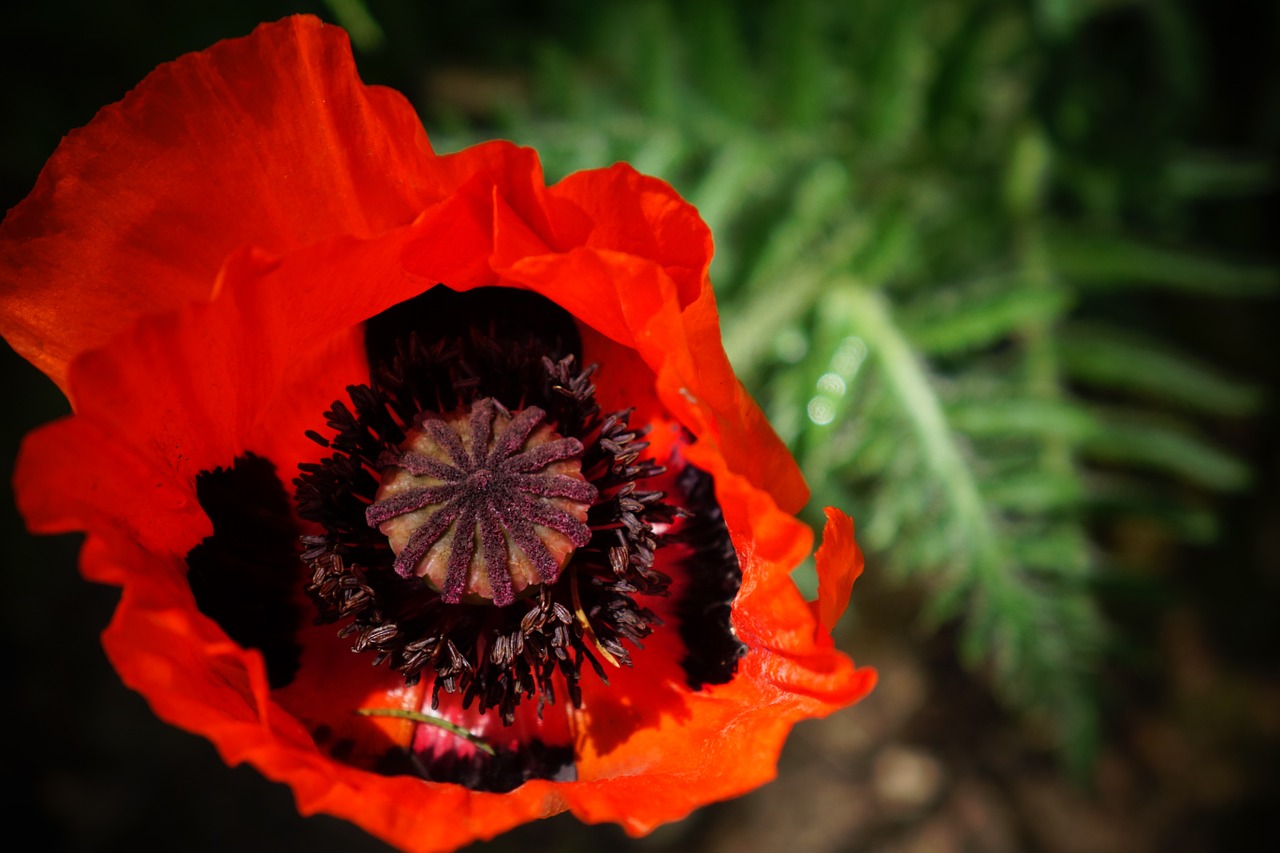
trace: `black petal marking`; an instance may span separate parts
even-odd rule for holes
[[[290,513],[289,499],[270,461],[249,453],[234,460],[232,467],[201,472],[196,479],[197,496],[215,531],[187,554],[187,578],[200,612],[214,620],[238,645],[259,650],[264,656],[270,686],[275,689],[291,683],[299,667],[300,649],[295,639],[300,617],[293,603],[304,578],[298,564],[298,531]]]
[[[728,683],[736,673],[739,660],[747,650],[733,631],[731,606],[742,582],[741,568],[721,510],[715,498],[713,477],[689,464],[677,478],[677,493],[675,503],[691,515],[678,522],[678,528],[667,538],[672,543],[681,543],[686,553],[681,560],[689,579],[675,608],[679,632],[687,652],[681,663],[690,689],[701,690],[704,686]]]

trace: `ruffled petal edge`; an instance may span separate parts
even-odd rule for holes
[[[52,155],[27,198],[8,213],[0,227],[0,335],[68,393],[68,367],[76,355],[105,343],[139,317],[209,296],[226,256],[250,244],[277,253],[333,235],[371,236],[410,222],[419,211],[449,192],[430,168],[433,153],[414,110],[400,93],[360,83],[345,32],[308,15],[260,26],[249,36],[226,40],[158,67],[119,103],[103,108],[88,125],[69,134]]]

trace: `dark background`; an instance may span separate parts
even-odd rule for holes
[[[785,755],[780,782],[739,801],[712,807],[636,843],[612,827],[584,828],[566,816],[517,830],[484,849],[775,849],[785,843],[797,850],[1184,850],[1261,849],[1280,846],[1280,649],[1279,424],[1273,402],[1251,417],[1210,427],[1254,471],[1253,485],[1214,504],[1223,532],[1214,542],[1189,547],[1111,529],[1112,544],[1160,565],[1160,586],[1107,598],[1109,612],[1161,667],[1137,679],[1121,667],[1107,695],[1105,745],[1096,773],[1082,786],[1066,779],[1051,753],[955,663],[952,634],[903,629],[919,605],[920,591],[869,576],[858,590],[861,618],[842,640],[885,678],[874,698],[828,722],[802,724]],[[7,489],[0,492],[0,552],[3,556],[3,641],[7,648],[3,759],[9,793],[3,806],[13,838],[31,837],[44,850],[379,850],[385,847],[340,820],[297,817],[288,788],[265,781],[251,768],[226,769],[209,743],[156,721],[143,700],[122,687],[97,643],[118,598],[115,590],[86,583],[75,573],[76,538],[34,539],[25,534]],[[83,1],[7,9],[0,39],[0,206],[7,210],[26,194],[62,135],[120,97],[158,63],[298,10],[334,19],[330,5],[291,3],[98,3]],[[399,87],[432,117],[439,71],[463,63],[518,76],[534,44],[572,37],[574,4],[489,2],[476,4],[370,4],[389,39],[381,51],[356,56],[366,80]],[[1193,71],[1205,96],[1192,101],[1183,128],[1198,143],[1258,153],[1275,145],[1280,117],[1276,65],[1258,66],[1256,57],[1275,52],[1278,15],[1270,3],[1184,3],[1203,62]],[[1119,309],[1266,389],[1278,387],[1275,296],[1241,304],[1168,295],[1137,297]],[[1263,192],[1192,205],[1187,231],[1203,244],[1266,263],[1277,259],[1275,170]],[[51,383],[6,348],[0,355],[0,470],[8,481],[20,436],[68,410]],[[1097,62],[1123,62],[1124,43],[1111,44],[1104,27],[1090,43]]]

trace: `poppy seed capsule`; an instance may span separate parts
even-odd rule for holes
[[[559,435],[545,420],[545,411],[533,405],[513,413],[488,396],[475,402],[470,409],[443,416],[425,412],[397,450],[384,453],[378,460],[383,479],[365,519],[386,536],[395,555],[394,568],[402,577],[421,576],[448,604],[485,602],[504,607],[529,588],[555,582],[577,547],[586,545],[592,536],[585,519],[598,491],[581,475],[582,442]]]

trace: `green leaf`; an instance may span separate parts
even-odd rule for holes
[[[339,25],[346,30],[354,46],[360,51],[367,53],[377,52],[385,43],[386,39],[384,31],[369,11],[363,0],[325,0],[326,5],[330,8]]]
[[[1086,733],[1095,730],[1097,710],[1088,696],[1102,628],[1088,589],[1078,581],[1089,571],[1089,549],[1078,523],[1065,519],[1049,524],[1021,524],[1004,515],[1000,504],[988,500],[990,492],[976,461],[960,442],[951,412],[966,409],[975,426],[998,430],[1017,424],[1032,431],[1067,423],[1066,435],[1092,431],[1092,421],[1070,405],[1017,400],[986,416],[979,401],[945,406],[924,362],[911,345],[882,294],[854,287],[848,291],[850,330],[866,343],[871,355],[870,367],[886,390],[883,406],[892,404],[901,425],[891,433],[901,449],[914,448],[920,463],[904,462],[903,452],[888,458],[873,505],[874,515],[866,532],[869,547],[884,546],[901,574],[929,573],[934,589],[927,615],[933,620],[962,617],[961,655],[971,668],[988,668],[998,691],[1019,708],[1036,709],[1050,719],[1062,742],[1089,749]],[[1046,474],[1038,486],[1045,491],[1074,492],[1065,473],[1050,487]]]
[[[1089,560],[1087,541],[1080,527],[1074,524],[1052,524],[1037,526],[1010,538],[1013,558],[1018,564],[1026,567],[1046,570],[1062,578],[1078,578],[1088,574]]]
[[[836,158],[822,158],[808,165],[805,172],[798,177],[791,198],[790,211],[776,221],[754,267],[748,286],[767,290],[772,298],[778,293],[775,282],[796,266],[812,266],[804,263],[806,257],[823,236],[831,232],[832,223],[847,206],[851,188],[851,177],[846,167]]]
[[[1006,170],[1004,192],[1006,204],[1014,215],[1022,217],[1030,215],[1040,208],[1042,197],[1051,175],[1052,151],[1050,142],[1038,127],[1028,127],[1019,134]]]
[[[924,16],[915,3],[899,2],[887,7],[891,10],[882,21],[877,40],[879,49],[869,70],[867,99],[865,109],[868,119],[865,128],[868,139],[882,149],[890,151],[906,148],[923,122],[935,52],[927,41],[922,21]]]
[[[1147,414],[1114,411],[1099,412],[1102,428],[1083,445],[1084,452],[1093,458],[1128,466],[1139,466],[1167,473],[1208,488],[1225,491],[1242,489],[1251,479],[1250,470],[1235,458],[1192,433],[1183,426],[1156,419]]]
[[[752,65],[740,29],[740,24],[733,5],[725,0],[703,0],[699,3],[682,6],[682,12],[688,16],[689,40],[697,43],[698,49],[692,52],[690,58],[699,82],[710,98],[726,115],[740,121],[749,121],[759,113],[762,99],[757,71]]]
[[[1097,430],[1096,421],[1088,411],[1078,405],[1062,401],[1011,397],[1000,399],[969,399],[948,406],[948,414],[955,428],[972,436],[983,437],[1005,437],[1017,435],[1056,436],[1078,441],[1091,435]]]
[[[1199,361],[1159,341],[1130,332],[1103,326],[1069,325],[1058,338],[1059,354],[1064,370],[1072,377],[1092,386],[1140,393],[1149,398],[1174,402],[1189,408],[1227,415],[1242,415],[1255,411],[1261,400],[1261,393],[1257,388],[1227,377]]]
[[[994,478],[982,483],[981,488],[984,499],[994,507],[1002,511],[1029,514],[1053,512],[1079,506],[1084,499],[1085,491],[1081,482],[1075,475],[1031,469]]]
[[[1060,315],[1068,306],[1070,298],[1066,290],[1051,288],[1031,288],[1016,286],[993,288],[988,282],[968,290],[950,289],[930,299],[905,315],[904,323],[913,344],[924,352],[932,354],[948,354],[970,351],[991,345],[1013,334],[1028,324],[1048,321]]]
[[[744,206],[761,179],[769,174],[773,164],[768,151],[749,137],[739,137],[730,140],[716,153],[700,178],[688,192],[688,198],[711,228],[713,234],[725,233],[728,229],[734,213]],[[722,262],[719,253],[715,261]]]
[[[1200,252],[1159,247],[1124,237],[1084,234],[1061,230],[1049,233],[1048,246],[1054,267],[1059,274],[1080,284],[1111,288],[1151,287],[1214,296],[1265,296],[1275,293],[1280,280],[1280,275],[1274,267],[1228,262]]]
[[[1265,160],[1205,153],[1177,157],[1169,164],[1167,180],[1170,191],[1184,197],[1198,199],[1218,199],[1257,195],[1275,187],[1275,171],[1273,165]]]
[[[1153,522],[1179,539],[1196,544],[1209,544],[1217,537],[1220,525],[1215,514],[1207,506],[1191,504],[1165,489],[1159,489],[1144,480],[1113,475],[1094,475],[1090,486],[1087,506],[1091,515],[1096,518]]]

